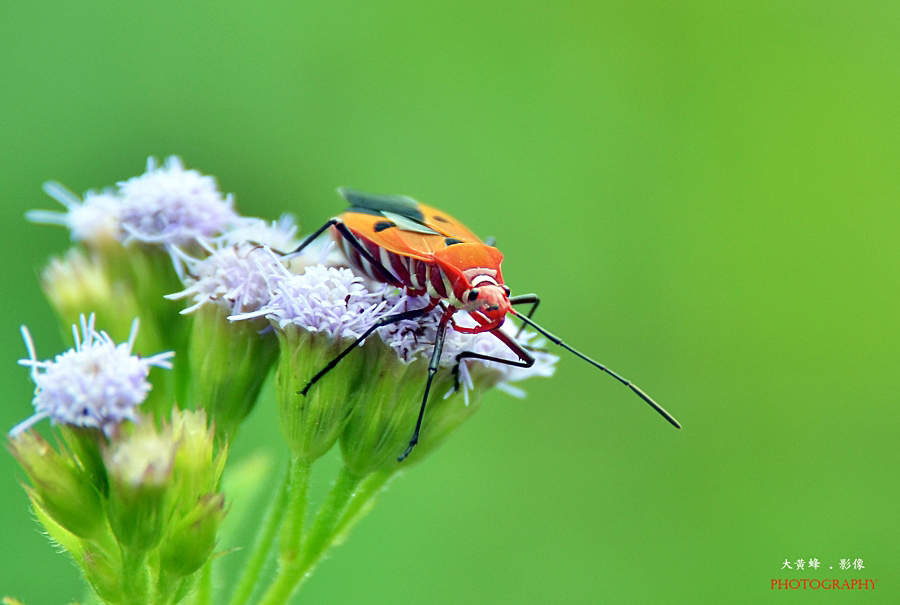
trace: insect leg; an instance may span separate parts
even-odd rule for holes
[[[513,360],[470,351],[464,351],[456,356],[456,363],[452,371],[454,379],[454,390],[459,390],[459,371],[460,365],[464,359],[478,359],[486,361],[492,361],[506,365],[527,368],[532,366],[535,362],[534,356],[529,353],[529,351],[504,332],[498,328],[489,331],[500,340],[514,353],[519,357],[519,360]]]
[[[340,222],[340,218],[335,217],[331,219],[303,240],[296,249],[290,252],[283,251],[273,248],[269,248],[271,250],[280,256],[285,258],[282,260],[289,260],[297,255],[301,252],[313,241],[327,229],[332,226]],[[268,246],[251,240],[250,243],[254,243],[257,248],[268,248]]]
[[[432,356],[428,368],[428,373],[426,385],[417,420],[413,435],[406,449],[398,459],[398,462],[402,462],[410,453],[417,443],[428,397],[431,387],[433,379],[438,369],[446,331],[447,325],[455,310],[451,308],[444,311],[438,326]]]
[[[383,317],[370,326],[362,335],[349,345],[327,364],[324,368],[314,375],[298,394],[306,395],[311,387],[338,364],[339,362],[377,329],[407,319],[414,319],[423,315],[429,312],[437,305],[435,301],[425,307],[411,310]]]
[[[341,222],[341,219],[337,218],[330,219],[323,225],[305,237],[300,244],[294,251],[290,253],[292,255],[300,253],[318,237],[328,228]],[[283,252],[279,252],[282,256],[286,256]],[[278,250],[274,251],[278,253]]]
[[[535,294],[526,294],[517,296],[509,298],[510,305],[527,304],[533,304],[527,313],[526,317],[530,319],[533,315],[540,303],[539,297]],[[524,324],[521,324],[516,334],[516,338],[518,338],[524,328]]]
[[[398,282],[392,273],[361,244],[357,238],[352,232],[344,223],[338,220],[334,225],[336,229],[355,250],[367,261],[371,264],[374,269],[382,274],[384,278],[383,282],[400,287],[405,285]]]

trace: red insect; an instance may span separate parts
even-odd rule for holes
[[[416,425],[407,449],[397,460],[405,459],[417,443],[430,387],[438,367],[447,326],[464,333],[490,332],[505,344],[519,359],[510,360],[473,352],[464,352],[457,355],[453,374],[458,375],[459,364],[465,359],[480,359],[520,367],[531,367],[536,360],[526,348],[500,329],[508,313],[512,313],[548,339],[609,374],[628,387],[677,428],[682,428],[672,416],[635,385],[613,371],[571,347],[535,323],[531,318],[540,301],[534,293],[511,297],[509,288],[504,284],[500,267],[503,256],[493,245],[483,242],[461,223],[443,212],[404,196],[372,195],[342,188],[338,191],[351,206],[343,215],[332,219],[305,239],[295,252],[299,252],[329,227],[350,264],[375,280],[393,285],[414,296],[427,294],[432,300],[425,307],[387,316],[376,322],[313,377],[301,391],[303,395],[344,357],[378,328],[404,320],[419,318],[439,306],[444,311],[439,322],[424,393]],[[466,311],[479,324],[475,327],[458,326],[453,318],[454,313]],[[521,304],[532,304],[527,314],[520,313],[512,307]]]

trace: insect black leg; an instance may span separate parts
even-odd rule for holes
[[[402,462],[411,452],[417,443],[426,405],[434,376],[438,369],[446,331],[447,325],[453,314],[454,310],[445,311],[438,325],[432,356],[428,368],[428,373],[426,385],[417,420],[413,435],[406,449],[398,459],[398,462]]]
[[[353,233],[343,222],[340,218],[332,218],[311,234],[305,238],[297,248],[289,254],[292,256],[299,253],[326,230],[333,226],[352,247],[378,272],[385,278],[382,281],[395,285],[402,286],[402,284],[398,284],[392,273],[361,244],[358,239]]]
[[[320,235],[330,227],[339,224],[343,224],[339,218],[332,218],[318,229],[303,240],[296,249],[289,254],[298,254]]]
[[[510,305],[526,304],[530,304],[532,305],[526,315],[526,317],[530,319],[533,315],[540,303],[539,297],[535,294],[526,294],[509,298]],[[515,335],[517,339],[524,328],[524,324],[519,326],[519,328]]]
[[[314,375],[298,394],[306,395],[311,387],[337,365],[339,362],[377,329],[407,319],[414,319],[423,315],[429,312],[434,308],[434,304],[429,304],[428,306],[391,315],[386,316],[377,321],[371,326],[357,339],[343,350],[324,367],[324,368]]]
[[[296,249],[290,252],[287,252],[272,248],[258,242],[252,241],[249,243],[254,243],[257,248],[268,248],[280,256],[285,257],[293,257],[303,251],[306,247],[326,230],[330,227],[341,222],[339,218],[332,218],[314,232],[305,238]],[[282,260],[291,260],[286,258]]]
[[[382,274],[383,278],[383,282],[400,287],[404,285],[396,280],[392,272],[389,270],[364,247],[350,229],[342,222],[338,221],[334,225],[336,229],[355,250],[378,272]]]
[[[461,364],[464,359],[478,359],[486,361],[492,361],[506,365],[527,368],[532,366],[535,362],[534,356],[530,354],[528,350],[500,329],[489,330],[493,334],[500,340],[514,353],[519,357],[519,360],[514,360],[492,356],[471,351],[464,351],[456,356],[456,363],[453,368],[452,372],[454,379],[454,390],[459,390],[459,369]]]

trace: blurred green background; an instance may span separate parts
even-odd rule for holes
[[[571,356],[564,356],[554,379],[531,381],[524,402],[491,392],[482,411],[430,460],[399,478],[347,543],[322,564],[298,600],[310,603],[619,603],[900,602],[898,496],[900,229],[900,2],[357,2],[7,2],[0,5],[0,151],[3,288],[8,311],[0,316],[0,378],[6,390],[0,425],[5,431],[30,413],[31,382],[15,361],[26,354],[17,327],[28,324],[45,359],[64,346],[36,278],[47,257],[69,245],[64,229],[27,224],[24,211],[56,206],[39,187],[52,178],[80,192],[142,173],[147,155],[180,154],[188,166],[216,176],[244,213],[272,218],[291,210],[309,230],[343,209],[336,186],[410,195],[449,211],[484,236],[496,236],[513,293],[539,292],[541,323],[644,387],[685,425],[677,432],[622,386]],[[75,567],[48,545],[31,517],[10,455],[0,457],[0,591],[36,604],[66,603],[82,594]],[[878,578],[877,590],[863,595],[771,591],[772,577]],[[277,445],[273,410],[259,409],[236,446],[235,457]],[[782,570],[783,560],[820,559],[818,574]],[[837,570],[842,558],[864,560],[863,572]]]

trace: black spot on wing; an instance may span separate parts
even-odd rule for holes
[[[437,221],[445,223],[449,223],[452,222],[448,219],[442,216],[438,215],[434,215],[432,218]]]
[[[389,221],[380,221],[374,224],[374,232],[380,232],[392,227],[396,227],[396,223]]]
[[[445,245],[449,246],[457,244],[463,243],[463,241],[459,239],[450,237],[446,237],[444,241],[445,241]]]
[[[351,206],[348,211],[365,214],[378,215],[384,212],[388,212],[403,216],[417,222],[424,223],[424,216],[417,202],[410,197],[398,195],[379,195],[369,194],[346,188],[339,188],[338,192]]]

